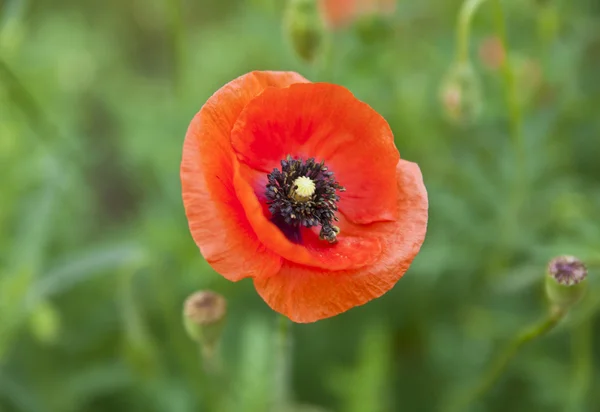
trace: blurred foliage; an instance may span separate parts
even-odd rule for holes
[[[265,411],[272,395],[271,347],[276,318],[254,291],[251,282],[227,283],[203,261],[189,234],[180,198],[179,166],[183,137],[190,119],[213,92],[236,76],[256,69],[295,70],[313,80],[343,84],[385,116],[394,131],[403,158],[420,163],[430,197],[429,231],[423,249],[404,279],[384,297],[342,315],[310,325],[294,325],[293,392],[299,411],[373,412],[442,410],[447,400],[477,380],[492,354],[518,330],[545,312],[542,283],[546,262],[557,254],[576,254],[590,265],[590,293],[554,333],[527,346],[476,411],[595,411],[600,402],[599,324],[595,315],[600,308],[600,286],[596,273],[600,263],[600,79],[600,8],[597,1],[504,0],[510,54],[522,113],[524,167],[520,168],[510,132],[503,76],[480,59],[477,48],[495,35],[494,8],[486,2],[474,18],[470,55],[481,89],[481,111],[467,122],[455,121],[439,98],[440,86],[454,63],[454,32],[459,0],[399,2],[395,15],[364,19],[331,35],[324,55],[308,66],[295,56],[282,34],[283,2],[279,0],[108,0],[103,2],[0,0],[0,403],[1,412],[207,411],[214,388],[199,364],[198,351],[181,327],[181,305],[188,294],[207,287],[227,296],[230,312],[222,343],[223,360],[229,374],[227,411]]]

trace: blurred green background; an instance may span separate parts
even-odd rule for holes
[[[228,411],[267,411],[273,394],[272,358],[276,316],[255,293],[250,279],[234,284],[221,279],[203,260],[189,234],[180,196],[179,167],[183,139],[190,120],[210,95],[228,81],[251,70],[295,70],[312,80],[342,83],[388,119],[403,158],[420,164],[430,196],[429,230],[422,251],[405,277],[384,297],[336,317],[308,325],[293,325],[293,396],[304,411],[367,412],[442,411],[449,400],[477,382],[489,359],[514,333],[543,316],[547,309],[541,285],[548,260],[558,254],[576,254],[590,266],[589,294],[555,331],[524,348],[495,387],[471,410],[484,411],[600,411],[600,324],[594,314],[600,309],[600,286],[596,274],[600,259],[600,4],[594,0],[503,0],[518,105],[522,114],[522,145],[511,132],[505,77],[486,60],[486,46],[497,31],[495,1],[484,3],[474,19],[470,55],[474,69],[465,82],[476,91],[460,103],[439,97],[455,59],[455,24],[461,2],[454,0],[399,1],[395,14],[383,17],[366,16],[330,35],[325,56],[312,65],[301,62],[282,33],[283,0],[160,0],[52,1],[0,0],[0,412],[207,411],[213,393],[226,390],[202,371],[197,349],[181,327],[182,302],[194,290],[210,288],[226,296],[230,308],[221,348],[231,383],[224,394]]]

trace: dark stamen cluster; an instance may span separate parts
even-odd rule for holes
[[[268,175],[268,183],[266,187],[267,202],[275,224],[287,226],[283,230],[289,238],[290,229],[297,229],[301,226],[310,227],[321,225],[320,238],[335,243],[339,229],[331,223],[339,220],[335,215],[339,198],[335,191],[342,192],[346,190],[335,180],[333,172],[329,171],[323,162],[317,163],[313,157],[305,161],[301,159],[294,159],[288,155],[286,159],[281,161],[281,171],[276,168]],[[310,178],[315,183],[315,191],[309,198],[299,199],[296,193],[297,186],[293,184],[296,179],[303,176]]]

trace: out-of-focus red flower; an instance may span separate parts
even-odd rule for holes
[[[319,0],[321,9],[328,26],[334,28],[340,27],[350,23],[361,16],[371,14],[392,14],[395,10],[397,0]]]
[[[505,57],[505,51],[501,40],[496,36],[490,36],[483,40],[479,48],[479,57],[483,65],[487,68],[491,70],[495,70],[499,69],[502,65],[504,61]]]
[[[252,72],[230,82],[215,93],[192,120],[185,139],[181,169],[183,200],[192,236],[209,264],[224,277],[234,282],[250,276],[258,293],[272,308],[297,322],[311,322],[336,315],[384,294],[402,277],[421,247],[426,231],[428,201],[420,170],[416,164],[400,159],[392,133],[386,121],[368,105],[359,101],[345,88],[332,84],[312,83],[293,72]]]

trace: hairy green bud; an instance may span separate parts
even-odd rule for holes
[[[191,339],[206,347],[214,347],[220,338],[226,315],[227,305],[225,298],[217,293],[210,291],[200,291],[193,294],[185,301],[183,313],[183,319],[185,328]]]
[[[323,47],[325,32],[324,23],[318,7],[317,0],[289,0],[284,18],[284,26],[285,32],[293,48],[300,58],[308,62],[314,61]]]
[[[480,82],[471,64],[465,63],[454,64],[449,70],[442,83],[440,91],[440,99],[444,113],[449,120],[455,123],[462,124],[468,124],[473,122],[479,115],[483,106],[481,88]]]

